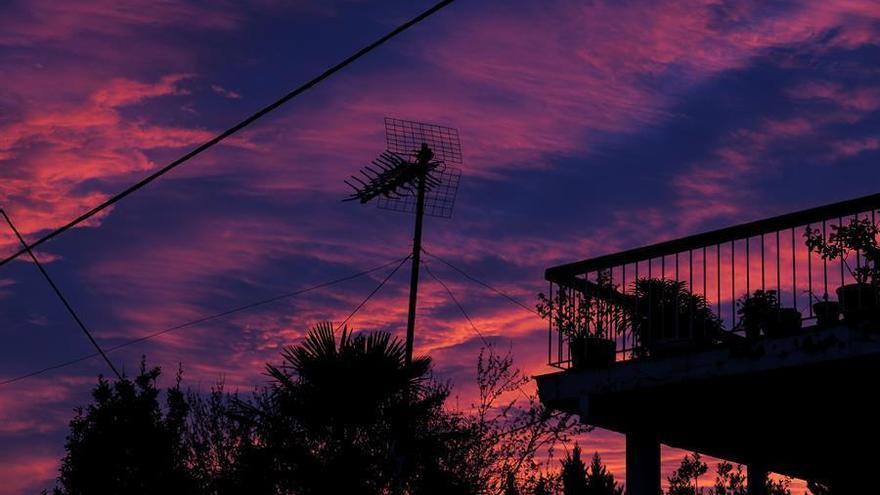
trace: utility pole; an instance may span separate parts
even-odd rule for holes
[[[415,323],[416,316],[422,236],[426,183],[429,164],[433,157],[433,151],[423,142],[415,166],[419,167],[417,183],[417,194],[413,243],[411,275],[406,340],[406,365],[411,364],[413,356]]]

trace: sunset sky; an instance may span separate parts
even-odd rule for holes
[[[341,277],[405,256],[410,248],[412,216],[339,201],[349,192],[342,180],[383,151],[385,116],[439,123],[460,129],[465,171],[453,219],[427,219],[424,247],[532,306],[548,266],[880,190],[880,5],[875,0],[807,1],[712,0],[692,1],[460,0],[283,108],[37,251],[39,256],[103,346],[107,347],[211,313]],[[13,0],[0,5],[0,202],[29,240],[68,221],[261,107],[432,4],[426,1],[313,0],[233,2],[110,0]],[[220,380],[244,391],[266,382],[263,367],[319,320],[342,321],[387,271],[169,334],[110,354],[117,366],[134,373],[142,355],[171,374],[182,363],[186,385],[203,389]],[[99,373],[109,373],[102,360],[94,359],[0,387],[0,494],[33,493],[53,485],[72,408],[85,403]],[[92,353],[92,348],[30,262],[16,261],[0,268],[0,381]],[[546,373],[546,323],[429,258],[431,269],[450,286],[477,326],[531,374]],[[423,276],[415,350],[433,355],[438,376],[456,383],[459,404],[469,404],[479,338],[440,285]],[[406,321],[407,270],[402,270],[351,321],[356,328],[403,331]],[[585,451],[603,453],[618,477],[623,475],[622,436],[596,431],[581,439]],[[13,234],[2,226],[0,244],[3,257],[18,248]],[[665,477],[679,453],[668,451]]]

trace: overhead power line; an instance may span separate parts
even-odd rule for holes
[[[218,319],[237,313],[296,296],[358,278],[383,269],[398,263],[398,268],[404,262],[410,258],[407,256],[357,273],[297,290],[281,294],[235,307],[213,314],[207,315],[130,340],[107,348],[106,352],[108,353],[158,337],[165,334]],[[0,386],[6,385],[29,378],[86,361],[100,355],[99,353],[93,353],[1,381]]]
[[[86,212],[75,219],[45,235],[28,247],[34,248],[85,221],[129,195],[135,192],[173,169],[212,147],[328,78],[378,47],[452,3],[455,0],[443,0],[415,17],[405,22],[377,40],[362,48],[350,56],[268,105],[177,159]],[[28,249],[22,248],[17,252],[0,261],[0,267],[26,253]]]
[[[32,250],[26,243],[6,212],[0,208],[0,212],[20,242],[27,253],[64,306],[97,351],[105,361],[113,372],[118,378],[122,379],[122,376],[116,368],[69,303],[35,255]]]

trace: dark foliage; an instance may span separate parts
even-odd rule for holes
[[[576,444],[573,449],[562,462],[562,467],[561,476],[564,495],[583,495],[587,494],[586,466],[581,458],[581,448]]]
[[[479,400],[470,411],[455,412],[444,407],[450,388],[432,379],[430,358],[422,357],[407,365],[403,343],[385,333],[335,333],[328,323],[311,330],[302,343],[284,349],[281,364],[267,367],[270,384],[244,399],[217,386],[206,393],[181,393],[179,380],[165,392],[166,403],[160,407],[159,369],[143,370],[134,381],[125,379],[112,384],[101,378],[94,392],[94,403],[74,418],[56,494],[254,494],[398,494],[555,493],[554,478],[542,476],[536,453],[552,451],[555,444],[586,428],[567,415],[548,411],[535,397],[522,389],[529,379],[513,366],[511,355],[498,355],[490,348],[481,352],[477,367]]]
[[[669,484],[667,494],[670,495],[695,495],[699,493],[698,482],[699,478],[708,471],[708,466],[702,459],[699,453],[693,453],[685,456],[679,467],[668,479]]]
[[[244,472],[242,464],[254,465],[258,462],[242,462],[250,456],[256,454],[256,440],[253,430],[235,414],[240,401],[237,394],[226,393],[222,383],[214,387],[206,395],[190,391],[187,395],[190,411],[185,434],[185,441],[187,449],[187,464],[198,487],[198,493],[209,495],[219,495],[245,493],[261,482],[253,473]]]
[[[713,495],[746,495],[747,491],[746,486],[746,478],[741,465],[736,465],[726,462],[722,462],[717,465],[716,472],[716,477],[714,486]]]
[[[685,282],[666,279],[641,278],[634,282],[632,287],[636,300],[633,306],[632,328],[639,340],[641,352],[649,354],[656,351],[664,344],[678,342],[686,342],[696,345],[703,345],[710,342],[713,336],[718,334],[722,329],[721,321],[713,312],[704,296],[692,293]]]
[[[245,471],[260,473],[265,482],[258,493],[476,493],[478,480],[459,447],[471,434],[468,423],[442,410],[449,389],[430,380],[430,358],[417,358],[409,365],[405,364],[403,343],[386,333],[353,334],[343,329],[338,340],[329,324],[322,324],[308,334],[303,343],[286,349],[283,354],[283,366],[268,366],[271,386],[252,403],[241,403],[241,415],[252,425],[260,441],[243,461]]]
[[[832,233],[826,238],[820,229],[807,227],[804,234],[806,245],[810,251],[818,253],[825,260],[840,259],[849,272],[858,283],[880,283],[880,244],[878,240],[880,229],[870,218],[853,218],[848,225],[831,225]],[[862,257],[862,262],[853,267],[848,258],[854,253],[858,253]]]
[[[140,373],[132,380],[127,377],[111,383],[101,377],[92,393],[93,403],[84,409],[80,408],[71,422],[58,482],[55,491],[56,495],[151,494],[162,495],[194,492],[195,484],[185,464],[184,432],[188,406],[179,386],[180,374],[176,385],[167,391],[164,409],[160,406],[159,391],[156,384],[160,374],[159,368],[147,369],[142,360]]]
[[[765,290],[759,289],[749,294],[747,294],[736,301],[737,309],[737,315],[739,318],[739,326],[744,329],[747,336],[752,337],[756,337],[763,333],[765,335],[769,332],[767,327],[776,316],[780,305],[776,290]]]
[[[685,456],[679,467],[668,479],[669,485],[666,495],[700,495],[706,493],[710,495],[746,495],[747,491],[746,477],[742,465],[736,465],[726,462],[719,462],[716,468],[716,475],[713,487],[707,491],[699,485],[699,480],[708,470],[708,466],[697,452]],[[786,477],[775,481],[768,478],[765,487],[767,495],[791,495],[790,485],[792,481]]]
[[[617,483],[613,475],[602,462],[598,453],[594,453],[586,478],[586,495],[622,495],[624,490],[622,486]]]
[[[586,466],[581,458],[581,448],[576,444],[573,449],[562,462],[560,477],[562,481],[563,495],[622,495],[624,491],[623,487],[616,482],[613,475],[602,462],[598,453],[594,453],[589,467]]]

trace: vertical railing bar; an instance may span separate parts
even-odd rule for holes
[[[745,242],[746,240],[746,290],[747,296],[745,297],[750,297],[751,290],[750,289],[750,238],[746,236]]]
[[[843,256],[841,256],[840,263],[839,262],[840,270],[840,286],[844,286],[845,280],[844,269],[845,265]],[[838,228],[842,227],[842,222],[843,218],[839,216],[838,221]]]
[[[679,318],[680,314],[679,307],[679,292],[680,291],[676,290],[673,305],[674,316],[673,323],[674,327],[671,331],[675,334],[675,338],[679,338],[680,324]],[[680,282],[679,261],[679,253],[675,253],[674,259],[675,261],[674,273],[676,285]]]
[[[666,330],[665,325],[665,315],[666,311],[665,304],[662,304],[662,300],[661,298],[660,310],[661,308],[660,321],[660,327],[659,331],[660,335],[664,335]],[[661,257],[661,280],[666,281],[666,270],[665,255]],[[661,296],[662,298],[662,291]]]
[[[721,244],[716,244],[716,273],[717,307],[717,313],[720,319],[722,317],[721,312],[721,255],[720,257]]]
[[[859,273],[861,265],[860,251],[856,248],[857,269],[857,273]],[[862,295],[862,291],[859,289],[858,294],[857,304],[860,309],[863,304]],[[854,217],[857,222],[859,219],[859,215],[857,212]]]
[[[828,294],[828,275],[827,260],[823,255],[822,259],[823,263],[823,282],[824,294]],[[827,239],[827,221],[823,219],[822,223],[822,227],[823,239]]]
[[[731,330],[734,330],[736,323],[736,293],[735,286],[736,288],[735,279],[735,241],[730,241],[731,253],[731,313],[732,317],[731,324]]]
[[[689,289],[693,295],[697,293],[694,288],[693,279],[693,251],[691,248],[688,252],[689,258]],[[688,306],[688,316],[689,320],[688,325],[689,337],[693,339],[694,331],[694,325],[693,300],[690,300]]]
[[[797,297],[796,269],[796,250],[795,231],[793,226],[791,229],[791,241],[792,251],[791,255],[792,259],[792,284],[793,306],[796,310],[798,308]]]
[[[602,301],[602,312],[605,322],[605,326],[603,330],[611,334],[610,330],[611,322],[611,316],[609,310],[608,302],[613,298],[612,291],[613,283],[614,267],[608,268],[608,274],[607,299],[604,301]],[[615,342],[617,337],[615,333]],[[616,342],[615,344],[615,351],[616,349]]]
[[[703,280],[702,282],[704,295],[708,302],[707,278],[707,248],[705,245],[702,249],[702,262],[703,266],[702,269]]]
[[[778,293],[778,303],[781,307],[782,290],[781,285],[781,255],[780,236],[780,232],[778,229],[775,234],[776,238],[776,285]]]
[[[632,351],[634,350],[635,346],[633,326],[638,318],[640,321],[639,304],[639,300],[637,291],[637,287],[639,280],[639,262],[636,262],[635,269],[635,275],[634,288],[633,292],[635,297],[635,302],[634,304],[635,308],[634,312],[634,316],[632,320],[629,325],[630,348],[630,357],[632,357]]]
[[[860,271],[861,265],[861,257],[860,252],[857,248],[856,253],[857,267]],[[855,213],[855,220],[858,221],[859,219],[859,213]]]
[[[548,365],[553,365],[553,331],[552,325],[553,317],[553,311],[554,309],[552,301],[553,301],[553,283],[549,281],[549,287],[548,291],[550,295],[549,302],[550,300],[549,306],[548,331]]]
[[[706,258],[707,254],[707,247],[703,245],[702,252],[702,257],[703,265],[702,269],[703,279],[703,294],[706,300],[707,308],[711,308],[708,297],[707,282],[707,262]],[[706,326],[706,322],[704,318],[703,323],[703,332],[705,335]]]
[[[563,366],[564,362],[563,355],[563,345],[564,345],[562,332],[562,328],[557,328],[557,361],[560,366]],[[557,299],[563,290],[562,285],[561,284],[557,289]],[[562,310],[561,304],[556,308],[557,312],[561,312]],[[551,302],[553,297],[552,292],[552,283],[551,286]]]
[[[809,316],[813,318],[813,311],[812,298],[814,297],[813,286],[812,261],[812,252],[808,247],[807,252],[808,284],[808,291],[810,296],[810,300],[808,304]],[[811,224],[808,224],[806,228],[811,230]]]
[[[626,264],[624,264],[622,268],[622,279],[621,283],[623,296],[626,296]],[[618,336],[622,332],[620,328],[621,324],[620,320],[617,318],[619,313],[617,313],[618,309],[615,305],[615,318],[616,320],[615,325],[618,330]],[[623,333],[622,340],[622,347],[621,352],[624,353],[626,352],[626,347],[625,343],[626,337],[625,333]]]
[[[651,289],[652,281],[645,285],[648,290],[647,297],[648,298],[647,305],[648,317],[647,334],[648,336],[652,335],[653,329],[653,319],[652,321],[653,313],[653,292]],[[652,280],[652,259],[649,259],[648,270],[648,276],[649,280]],[[644,342],[640,342],[639,344],[644,346]],[[642,336],[644,339],[644,332]]]
[[[761,289],[766,291],[765,280],[765,235],[766,234],[762,233],[760,238],[761,252]]]

